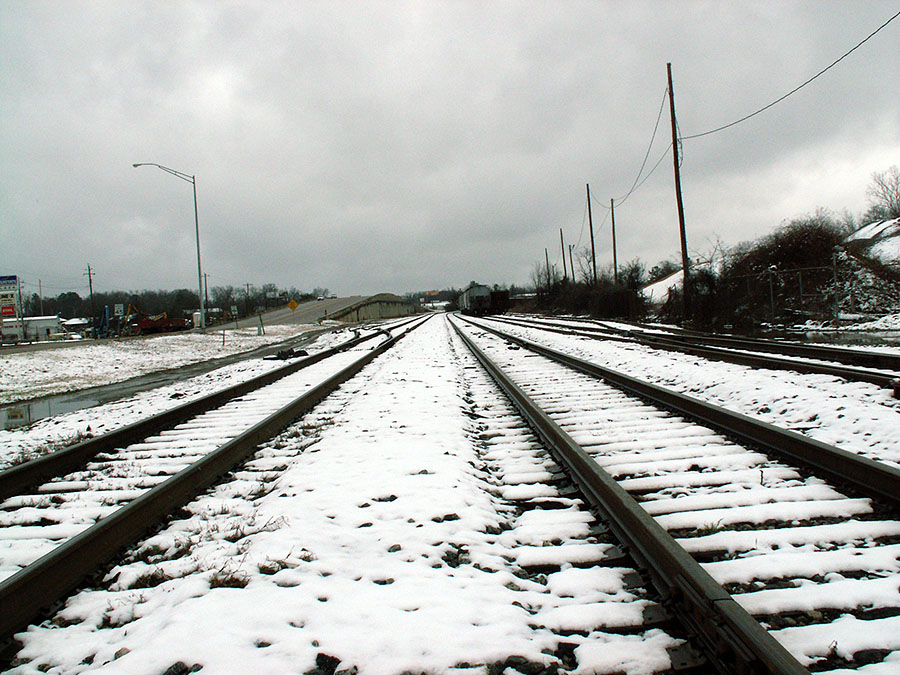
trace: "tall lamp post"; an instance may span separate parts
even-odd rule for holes
[[[206,311],[202,280],[203,278],[201,266],[198,213],[195,176],[184,173],[156,163],[135,163],[132,167],[150,166],[154,166],[181,179],[191,183],[193,188],[194,207],[195,217],[195,229],[197,249],[198,293],[200,305],[200,325],[201,329],[205,329],[205,311]]]

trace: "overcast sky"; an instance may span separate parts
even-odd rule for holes
[[[339,294],[410,291],[482,283],[526,283],[548,247],[552,262],[559,262],[559,227],[568,243],[587,244],[585,183],[591,184],[598,267],[612,263],[610,226],[604,204],[629,192],[647,149],[666,89],[666,62],[672,63],[679,128],[686,137],[730,122],[778,98],[819,71],[900,10],[900,1],[720,2],[157,2],[5,1],[0,4],[0,274],[20,274],[27,292],[87,291],[86,265],[95,270],[95,289],[197,288],[192,185],[153,167],[132,168],[135,162],[154,162],[196,176],[202,261],[210,285],[324,286]],[[834,68],[772,109],[726,131],[683,142],[682,176],[690,255],[766,235],[784,221],[822,208],[861,214],[872,173],[900,163],[900,23],[899,18]],[[680,256],[671,155],[616,212],[619,262],[641,258],[647,266]],[[652,167],[672,140],[666,107],[648,162]]]

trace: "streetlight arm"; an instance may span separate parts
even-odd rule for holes
[[[195,182],[195,177],[156,163],[136,163],[132,165],[135,168],[143,166],[154,166],[183,180],[193,183]]]
[[[195,231],[197,247],[198,292],[200,307],[200,328],[205,330],[206,324],[206,316],[205,297],[203,289],[203,278],[200,253],[199,225],[197,203],[197,196],[195,176],[190,175],[156,163],[133,163],[134,168],[145,166],[154,166],[174,176],[192,184],[193,190],[195,225]]]

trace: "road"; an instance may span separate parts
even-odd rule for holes
[[[350,296],[348,297],[323,299],[310,301],[299,305],[293,312],[287,306],[265,313],[262,318],[266,324],[312,324],[331,315],[364,299],[367,296]]]

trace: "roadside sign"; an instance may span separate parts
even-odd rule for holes
[[[15,293],[18,288],[18,281],[16,275],[7,275],[5,276],[0,276],[0,293]]]
[[[237,316],[238,312],[238,308],[237,305],[232,305],[231,307],[231,311],[232,315]]]
[[[2,276],[0,279],[0,316],[17,316],[16,298],[17,280],[17,276]]]
[[[123,317],[124,315],[124,304],[117,303],[115,306],[114,310],[115,316],[119,317]]]
[[[289,308],[293,311],[299,306],[297,302],[295,300],[291,300],[288,304]]]

